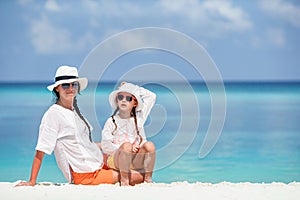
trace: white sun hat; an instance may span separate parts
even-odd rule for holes
[[[117,99],[117,94],[121,92],[126,92],[132,94],[137,100],[138,104],[136,108],[136,111],[140,111],[143,107],[143,102],[140,96],[140,91],[139,86],[130,83],[126,83],[122,85],[121,85],[118,90],[113,91],[109,96],[109,102],[113,110],[115,110],[117,108],[117,104],[116,97]]]
[[[88,79],[86,78],[79,78],[78,76],[78,72],[76,67],[64,66],[60,66],[57,70],[55,76],[55,83],[51,85],[47,86],[48,90],[53,91],[54,88],[59,85],[65,83],[71,83],[77,81],[79,82],[80,86],[80,91],[82,91],[86,88],[88,83]]]

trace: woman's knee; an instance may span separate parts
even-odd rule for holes
[[[113,184],[119,182],[120,179],[120,175],[118,171],[110,169],[112,172],[112,180]]]

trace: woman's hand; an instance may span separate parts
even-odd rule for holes
[[[33,186],[36,184],[34,183],[29,181],[29,182],[22,181],[16,185],[15,186],[15,187],[22,186]]]
[[[30,180],[27,182],[22,181],[22,182],[19,183],[15,186],[34,186],[36,183],[37,178],[39,170],[40,170],[40,167],[42,163],[43,158],[45,153],[41,151],[37,150],[36,152],[32,166],[31,175]]]

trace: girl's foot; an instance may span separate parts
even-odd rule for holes
[[[152,183],[153,181],[152,180],[152,176],[151,175],[147,175],[146,173],[145,177],[144,182],[148,183]]]
[[[127,181],[121,181],[120,184],[120,186],[130,186],[129,182]]]

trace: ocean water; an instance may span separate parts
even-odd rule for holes
[[[210,152],[204,157],[199,157],[199,151],[212,120],[219,117],[212,114],[212,91],[209,91],[204,83],[194,83],[189,86],[178,84],[146,84],[145,87],[150,89],[157,94],[157,101],[145,126],[146,133],[149,139],[155,143],[157,150],[157,157],[155,170],[153,176],[154,181],[167,183],[178,181],[219,183],[223,181],[236,182],[271,182],[278,181],[287,183],[300,180],[300,83],[225,83],[226,105],[226,115],[220,137],[216,138],[216,143]],[[51,93],[46,90],[47,83],[39,84],[17,83],[19,84],[0,84],[0,98],[0,182],[7,181],[28,180],[37,140],[40,121],[44,113],[54,101]],[[88,89],[78,96],[79,105],[83,114],[87,117],[93,126],[93,138],[96,142],[101,140],[101,128],[106,120],[112,113],[108,103],[108,95],[115,88],[114,84],[107,83],[101,84],[94,90]],[[37,181],[67,182],[56,165],[54,154],[45,156]]]

